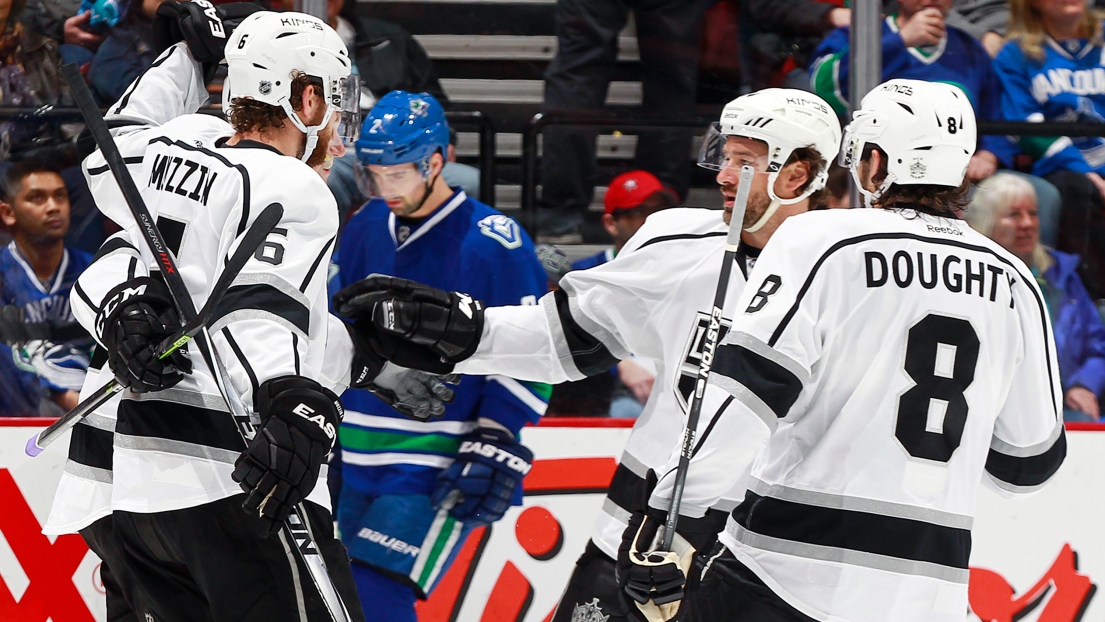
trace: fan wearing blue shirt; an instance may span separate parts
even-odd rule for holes
[[[23,393],[29,396],[44,389],[63,410],[74,408],[88,365],[92,341],[85,331],[78,329],[69,306],[70,292],[77,278],[91,261],[91,255],[63,243],[70,221],[70,204],[64,181],[59,173],[37,160],[25,160],[9,168],[4,175],[4,200],[0,202],[0,219],[14,238],[0,253],[0,304],[19,307],[25,320],[45,326],[50,334],[48,339],[36,339],[12,347],[13,360],[22,372],[6,379],[8,383],[21,386]]]
[[[350,389],[342,397],[346,412],[339,434],[341,449],[341,482],[336,514],[342,538],[352,559],[354,575],[367,619],[383,622],[415,622],[415,601],[428,595],[447,570],[471,529],[496,521],[521,500],[521,483],[533,454],[518,442],[519,429],[543,416],[550,387],[499,376],[463,376],[456,388],[456,398],[441,418],[425,422],[409,420],[366,391]],[[533,304],[547,291],[547,278],[528,235],[511,218],[449,186],[441,175],[450,136],[442,107],[431,95],[393,91],[381,98],[366,116],[356,148],[363,188],[371,199],[351,217],[342,234],[337,255],[337,283],[343,288],[375,272],[467,293],[491,306]],[[472,448],[494,449],[513,457],[509,460],[482,462]]]

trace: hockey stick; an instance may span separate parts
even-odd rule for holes
[[[732,270],[738,248],[752,180],[755,172],[751,166],[744,165],[741,170],[740,178],[725,244],[724,258],[716,289],[708,328],[704,336],[703,350],[694,392],[692,396],[675,479],[671,504],[666,517],[660,550],[669,551],[675,536],[681,502],[695,442],[704,393],[708,382],[714,355],[719,340],[723,310]]]
[[[262,244],[283,215],[283,208],[279,203],[272,203],[261,212],[247,231],[235,252],[226,263],[219,279],[211,290],[207,300],[196,318],[175,335],[165,340],[159,349],[159,359],[164,359],[189,342],[203,327],[239,272]],[[50,426],[27,441],[25,449],[27,455],[33,457],[38,455],[50,444],[85,417],[126,387],[113,380],[107,383]]]
[[[149,249],[157,261],[181,319],[189,326],[196,320],[197,314],[189,293],[164,240],[146,206],[77,66],[71,63],[62,66],[62,70],[94,140],[117,182]],[[348,622],[349,615],[326,568],[309,528],[302,505],[293,507],[279,535],[297,551],[297,556],[307,568],[313,582],[334,622]],[[247,445],[255,433],[250,414],[235,390],[227,372],[212,344],[208,328],[204,325],[195,337],[197,346],[235,420]]]

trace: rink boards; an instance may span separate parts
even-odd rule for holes
[[[524,439],[538,458],[526,482],[526,502],[490,529],[475,532],[431,600],[419,605],[421,622],[544,622],[550,615],[576,559],[586,543],[618,456],[630,430],[622,422],[609,420],[549,420],[545,425],[524,430]],[[1105,435],[1084,424],[1070,429],[1068,460],[1051,484],[1036,496],[1021,500],[1006,500],[984,489],[980,497],[971,562],[971,605],[983,620],[1063,622],[1105,619],[1105,596],[1096,594],[1096,581],[1105,581],[1105,537],[1101,536],[1105,504]],[[53,541],[40,534],[66,454],[65,439],[32,461],[22,452],[27,438],[44,427],[43,420],[0,420],[0,622],[101,622],[104,618],[103,589],[98,576],[98,561],[77,536],[64,536]]]

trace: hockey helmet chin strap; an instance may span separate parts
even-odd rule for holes
[[[785,205],[791,205],[800,202],[813,194],[814,190],[808,189],[797,197],[790,199],[782,199],[777,196],[774,191],[774,184],[778,177],[778,171],[769,177],[768,187],[771,200],[767,208],[761,217],[752,225],[744,229],[745,232],[751,233],[755,233],[762,229],[773,216],[780,206]]]
[[[303,155],[299,159],[305,163],[309,160],[318,142],[318,132],[327,126],[336,109],[332,104],[328,103],[321,121],[318,125],[307,126],[292,108],[289,99],[284,98],[280,103],[287,116],[291,121],[295,127],[305,134],[306,138],[306,142]]]

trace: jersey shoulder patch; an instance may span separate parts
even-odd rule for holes
[[[496,241],[508,250],[517,248],[523,245],[524,240],[521,229],[517,222],[508,216],[501,214],[492,214],[478,221],[477,226],[483,235]]]

